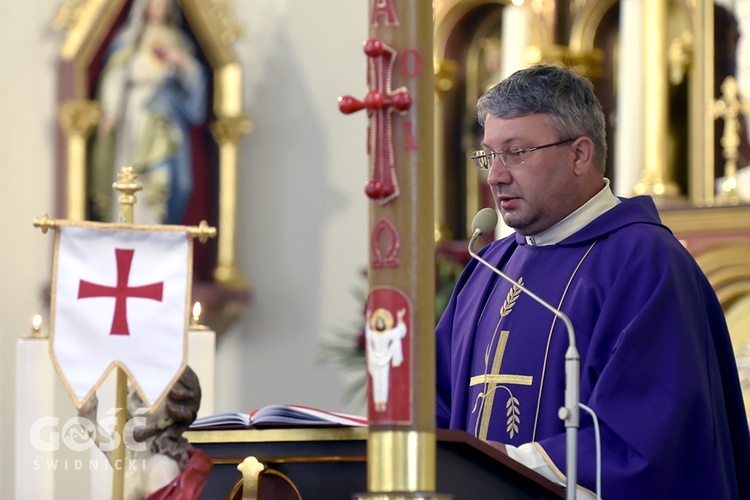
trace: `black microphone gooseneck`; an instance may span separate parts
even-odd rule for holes
[[[566,463],[567,467],[566,484],[566,499],[575,500],[577,483],[577,465],[578,431],[580,423],[579,403],[580,393],[579,381],[580,359],[576,344],[574,328],[569,317],[505,274],[473,251],[473,246],[479,236],[493,232],[497,222],[497,212],[491,208],[484,208],[477,213],[472,223],[473,234],[468,245],[470,255],[500,277],[517,287],[560,319],[567,329],[569,340],[569,345],[565,355],[565,406],[561,407],[558,412],[559,418],[565,422],[566,432]]]

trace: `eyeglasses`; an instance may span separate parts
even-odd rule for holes
[[[494,163],[498,156],[505,167],[513,167],[524,163],[523,155],[535,151],[546,148],[565,144],[574,141],[576,138],[571,138],[548,144],[527,148],[518,148],[502,149],[495,151],[486,152],[482,150],[476,151],[472,153],[471,158],[474,162],[477,168],[481,170],[488,170]]]

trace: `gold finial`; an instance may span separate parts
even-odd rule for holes
[[[205,243],[210,238],[214,238],[217,234],[217,230],[215,227],[209,226],[205,220],[202,220],[197,227],[195,226],[190,228],[189,234],[193,237],[197,237],[201,243]]]
[[[242,500],[257,500],[258,494],[258,489],[260,474],[266,469],[266,465],[260,462],[254,456],[247,456],[236,468],[243,474],[243,479]]]
[[[44,213],[41,218],[34,218],[33,223],[34,227],[38,227],[41,228],[42,232],[45,233],[49,230],[48,229],[57,227],[57,223],[54,219],[50,219],[48,214]]]
[[[123,166],[118,175],[118,181],[113,184],[113,188],[121,193],[118,198],[120,205],[120,209],[117,222],[133,223],[133,212],[134,206],[137,200],[135,193],[143,188],[142,184],[136,181],[137,175],[132,166]]]

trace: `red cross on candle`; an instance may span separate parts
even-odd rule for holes
[[[141,286],[132,287],[128,285],[131,266],[135,249],[115,249],[117,269],[117,283],[114,287],[92,283],[84,280],[80,280],[78,298],[107,297],[115,297],[115,310],[110,335],[129,335],[129,329],[127,319],[127,298],[141,298],[162,301],[163,287],[164,283],[160,282]]]
[[[397,54],[395,50],[378,39],[372,38],[365,43],[364,51],[368,58],[368,82],[369,90],[363,102],[351,96],[339,97],[339,108],[345,115],[367,108],[370,119],[370,125],[368,129],[368,151],[370,155],[371,177],[365,189],[367,196],[384,205],[399,195],[394,159],[392,114],[394,110],[403,111],[409,109],[412,103],[411,94],[404,88],[392,90],[393,69]]]

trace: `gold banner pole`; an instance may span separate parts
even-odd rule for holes
[[[123,438],[127,417],[127,397],[128,393],[127,380],[127,375],[121,367],[116,368],[116,391],[115,408],[119,409],[116,414],[115,434],[119,436],[118,447],[114,450],[113,471],[113,489],[112,496],[113,500],[122,500],[124,496],[124,477],[126,453],[126,446]],[[117,182],[113,183],[113,188],[120,193],[118,200],[120,208],[117,222],[133,224],[134,205],[137,199],[135,193],[142,189],[142,185],[135,180],[137,176],[131,166],[123,166],[120,171]]]

